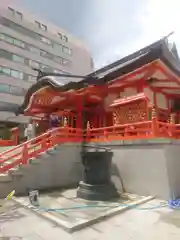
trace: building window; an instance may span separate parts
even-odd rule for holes
[[[16,62],[24,64],[25,60],[25,58],[20,56],[7,51],[2,49],[0,49],[0,57],[3,58]]]
[[[11,70],[10,73],[11,71],[10,75],[14,78],[21,79],[23,79],[23,73],[15,70]]]
[[[53,72],[53,69],[49,66],[41,64],[41,70],[45,72]]]
[[[18,71],[14,70],[4,67],[0,67],[0,73],[3,74],[8,75],[15,78],[23,79],[23,73]]]
[[[31,60],[29,60],[29,66],[33,67],[34,68],[38,68],[39,69],[40,68],[40,64],[38,62]]]
[[[37,77],[32,75],[28,75],[28,81],[32,82],[36,82],[37,81]]]
[[[8,75],[11,75],[11,70],[10,69],[5,67],[1,67],[0,71],[1,69],[1,73]]]
[[[68,64],[67,61],[63,63],[63,59],[61,57],[55,56],[43,50],[37,48],[22,41],[11,37],[5,34],[0,33],[0,40],[4,41],[12,45],[14,45],[21,48],[29,50],[31,53],[39,55],[43,57],[65,65]],[[54,46],[58,48],[61,48],[61,52],[63,49],[63,52],[68,53],[71,51],[70,49],[61,45],[59,45],[55,44]],[[17,62],[22,62],[23,64],[25,59],[21,58],[22,59],[18,58],[18,59],[15,57],[15,61],[17,59]]]
[[[14,110],[18,108],[19,105],[18,104],[3,102],[1,100],[0,105],[0,109],[2,112],[5,108],[7,112],[8,111],[14,112]]]
[[[25,92],[23,88],[12,86],[10,86],[9,89],[10,93],[18,96],[24,96],[25,94]]]
[[[55,50],[63,52],[62,51],[63,46],[59,44],[54,43],[53,47],[54,49]]]
[[[43,58],[44,57],[47,55],[47,52],[43,50],[40,50],[40,54]]]
[[[9,85],[4,84],[0,84],[0,92],[9,93],[10,92],[10,88]]]
[[[23,57],[13,54],[12,55],[12,60],[16,62],[23,63],[24,63],[24,59],[25,60]]]
[[[41,54],[39,54],[43,57],[47,58],[51,60],[53,60],[53,55],[49,53],[48,53],[45,51],[41,50]]]
[[[43,24],[41,24],[41,28],[43,31],[47,31],[47,26]]]
[[[13,8],[9,7],[8,8],[9,12],[14,16],[15,14],[15,10]]]
[[[63,45],[62,51],[65,53],[70,55],[71,54],[71,50],[68,48],[64,46]]]
[[[41,41],[46,44],[51,45],[51,41],[48,39],[44,37],[41,37]]]
[[[23,18],[23,14],[21,13],[22,12],[16,11],[16,15],[18,18],[18,19],[22,20]]]
[[[70,65],[70,61],[69,61],[65,59],[63,59],[62,62],[63,65],[68,65],[69,66]]]
[[[25,43],[17,39],[11,37],[5,34],[0,33],[0,40],[2,40],[6,42],[22,48],[25,48]]]
[[[30,52],[36,54],[40,55],[40,51],[41,53],[40,49],[36,48],[32,46],[29,47]]]
[[[14,30],[26,36],[30,37],[34,39],[39,40],[39,35],[36,33],[26,28],[21,26],[22,25],[17,24],[14,22],[8,19],[2,17],[1,20],[1,25],[5,26]]]
[[[13,44],[19,47],[24,48],[25,48],[25,43],[19,40],[15,39],[14,38]]]
[[[53,42],[53,40],[51,41],[50,39],[46,38],[43,36],[37,33],[26,28],[21,26],[22,25],[16,24],[16,23],[12,21],[2,17],[1,20],[1,25],[5,26],[9,28],[13,29],[18,32],[26,36],[28,36],[36,40],[38,40],[46,44],[51,45],[57,44],[60,48],[61,46],[62,45],[57,42]],[[37,24],[39,29],[41,27],[41,23],[40,23],[36,21],[36,26]],[[63,41],[68,41],[67,37],[65,36],[63,36]]]
[[[0,33],[0,40],[4,40],[4,34]]]
[[[14,44],[13,38],[12,38],[8,36],[4,36],[4,39],[7,43]]]
[[[55,61],[61,64],[63,63],[63,59],[59,57],[56,57],[55,55],[54,59]]]

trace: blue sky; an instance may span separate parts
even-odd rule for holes
[[[61,26],[86,41],[90,47],[94,59],[95,65],[97,68],[116,60],[156,40],[172,31],[176,31],[173,37],[180,47],[180,35],[179,30],[180,26],[179,21],[180,0],[95,0],[19,0],[15,0],[23,6],[27,8],[34,13],[39,14],[44,18],[51,21],[56,24]]]

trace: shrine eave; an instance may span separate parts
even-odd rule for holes
[[[63,85],[59,82],[57,80],[55,77],[51,77],[50,74],[41,78],[33,85],[29,89],[26,95],[23,103],[18,110],[18,114],[22,114],[27,107],[29,103],[31,96],[37,91],[45,86],[49,86],[54,89],[58,91],[63,92],[71,90],[71,89],[76,90],[84,88],[90,85],[98,85],[105,84],[128,73],[135,71],[135,70],[144,66],[156,60],[160,60],[161,61],[176,74],[180,77],[180,61],[174,57],[172,52],[170,51],[166,42],[164,38],[132,54],[100,69],[84,77],[81,81],[75,82],[69,82]]]
[[[149,102],[149,98],[143,93],[139,93],[141,94],[138,94],[134,96],[127,97],[114,100],[113,102],[110,106],[110,108],[116,108],[118,105],[118,107],[129,104],[129,103],[141,101],[143,100],[144,101]]]

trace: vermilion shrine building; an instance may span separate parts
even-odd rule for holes
[[[180,61],[175,47],[168,44],[167,38],[164,38],[126,57],[84,77],[79,76],[78,82],[71,82],[70,76],[58,76],[51,73],[45,73],[42,77],[38,76],[37,81],[28,91],[23,103],[16,113],[31,116],[38,125],[37,137],[21,144],[1,154],[1,174],[22,170],[21,165],[26,165],[39,159],[38,171],[30,172],[26,179],[27,170],[21,178],[21,184],[13,182],[20,193],[27,188],[27,183],[38,189],[57,186],[69,186],[69,180],[80,187],[80,195],[87,191],[87,181],[81,184],[82,176],[80,169],[84,167],[84,176],[94,181],[93,176],[100,183],[101,178],[100,169],[106,179],[110,179],[110,161],[104,157],[100,159],[93,157],[84,162],[85,157],[92,154],[106,156],[105,149],[101,154],[100,148],[110,149],[109,153],[112,161],[112,168],[114,167],[115,184],[123,179],[123,184],[115,187],[122,192],[121,186],[125,185],[125,191],[139,194],[145,196],[150,195],[165,199],[180,196],[180,163],[179,159],[180,151],[179,145],[180,133]],[[49,131],[49,119],[50,115],[57,115],[61,120],[58,127]],[[43,154],[55,149],[54,158],[50,154],[46,162]],[[48,165],[49,177],[45,177],[43,168],[47,170]],[[8,184],[4,187],[0,184],[2,190],[8,190]],[[103,193],[108,192],[105,184],[97,186],[105,186]],[[92,183],[88,189],[92,190]],[[36,169],[35,164],[31,169]],[[32,176],[33,181],[29,182]]]
[[[47,127],[47,118],[51,113],[62,117],[61,126],[66,125],[72,128],[81,129],[86,125],[88,129],[89,139],[96,141],[99,139],[108,138],[114,140],[132,138],[177,137],[178,133],[178,125],[180,122],[180,114],[179,116],[180,105],[179,101],[180,95],[180,63],[176,49],[174,45],[170,47],[168,43],[167,39],[162,39],[145,48],[140,50],[89,75],[77,82],[70,82],[66,78],[67,84],[62,83],[63,79],[50,74],[39,79],[37,83],[30,88],[20,109],[20,112],[30,116],[41,122],[41,132],[45,131]]]

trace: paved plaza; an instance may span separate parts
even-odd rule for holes
[[[142,207],[150,208],[161,203],[161,201],[155,199],[141,205],[136,209],[129,209],[109,218],[100,221],[95,224],[72,233],[69,233],[53,222],[43,218],[39,215],[31,210],[25,208],[19,204],[12,202],[5,209],[6,213],[0,215],[0,237],[12,237],[12,239],[37,240],[55,240],[59,239],[74,240],[103,240],[109,239],[117,240],[121,239],[126,240],[157,240],[161,239],[166,240],[180,240],[180,212],[176,210],[171,210],[166,207],[159,208],[154,210],[142,210]]]

